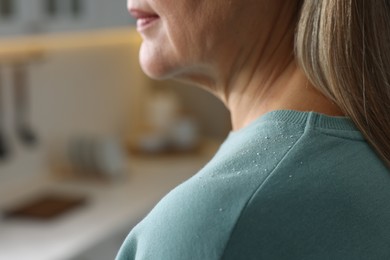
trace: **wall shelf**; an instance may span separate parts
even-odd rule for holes
[[[138,44],[141,40],[138,34],[134,29],[124,28],[116,28],[114,29],[98,30],[94,31],[57,34],[38,36],[16,37],[0,40],[0,63],[5,63],[21,59],[38,58],[49,53],[76,51],[84,49],[110,47],[123,45]]]

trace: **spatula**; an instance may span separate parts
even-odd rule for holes
[[[5,120],[3,110],[4,109],[3,104],[3,84],[1,74],[1,69],[0,72],[0,160],[2,160],[8,157],[9,155],[9,150],[6,137],[5,134]]]

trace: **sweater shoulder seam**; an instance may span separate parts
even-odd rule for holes
[[[225,245],[224,249],[222,250],[221,259],[224,259],[226,250],[228,247],[231,240],[233,234],[236,229],[238,223],[239,223],[244,212],[248,207],[250,205],[254,198],[259,192],[267,182],[270,177],[274,175],[275,172],[277,172],[277,169],[288,156],[291,150],[293,150],[297,143],[302,139],[305,134],[307,130],[303,132],[302,131],[301,135],[294,143],[290,148],[288,148],[283,156],[268,175],[259,185],[253,192],[250,197],[245,204],[235,222],[234,225],[231,230],[228,238]]]

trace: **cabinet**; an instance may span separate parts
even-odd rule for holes
[[[125,0],[26,0],[0,0],[0,36],[18,35],[25,34],[36,34],[75,31],[94,29],[112,27],[126,26],[134,23],[134,21],[127,12]]]

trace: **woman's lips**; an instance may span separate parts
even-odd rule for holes
[[[137,9],[130,9],[129,11],[132,16],[137,20],[137,30],[140,32],[145,30],[149,27],[156,21],[160,18],[157,14],[141,10]]]

